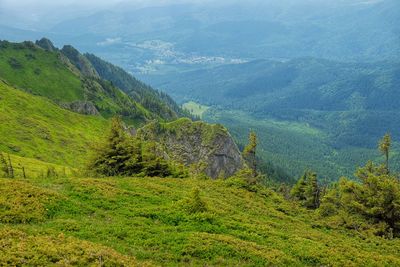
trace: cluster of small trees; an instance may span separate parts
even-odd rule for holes
[[[96,175],[107,176],[126,176],[173,177],[184,177],[187,175],[186,170],[182,167],[167,161],[161,156],[162,151],[155,142],[148,142],[129,136],[123,129],[123,125],[121,119],[117,117],[112,119],[112,123],[110,131],[105,141],[94,148],[93,155],[88,164],[88,170]]]
[[[25,167],[20,164],[17,164],[15,168],[9,154],[4,154],[0,152],[0,178],[21,178],[25,179],[29,177],[28,176]],[[66,169],[64,168],[61,172],[57,172],[56,168],[50,165],[46,167],[48,168],[47,169],[43,169],[40,173],[37,173],[36,177],[41,178],[49,178],[66,177]]]
[[[358,169],[355,175],[359,181],[353,181],[346,178],[341,178],[338,183],[332,185],[327,189],[323,188],[318,184],[317,175],[311,171],[307,171],[298,181],[291,191],[291,197],[299,202],[305,207],[311,209],[316,209],[321,216],[335,219],[340,224],[349,228],[360,230],[369,230],[378,235],[385,235],[389,237],[400,236],[400,181],[398,176],[390,173],[389,164],[389,157],[391,145],[391,137],[387,133],[379,143],[379,149],[385,158],[385,163],[380,165],[370,161],[365,166]]]
[[[324,216],[339,219],[344,226],[355,229],[369,228],[364,224],[367,222],[373,226],[374,233],[379,235],[400,236],[400,183],[397,176],[388,174],[385,165],[379,165],[369,162],[365,167],[359,168],[356,175],[360,182],[353,181],[343,178],[328,191],[326,195],[322,198],[319,213]]]

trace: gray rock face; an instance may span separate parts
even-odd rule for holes
[[[57,51],[57,49],[50,40],[46,38],[42,38],[41,40],[38,40],[34,43],[38,46],[48,51],[54,52],[52,51]]]
[[[161,124],[154,122],[138,130],[138,136],[145,140],[157,141],[163,145],[165,151],[171,159],[191,167],[196,172],[203,172],[210,177],[214,179],[221,177],[227,178],[234,174],[245,166],[241,153],[227,130],[222,125],[212,125],[201,122],[193,122],[188,119],[181,119],[171,123]]]
[[[66,56],[75,67],[85,76],[97,78],[99,78],[99,76],[96,70],[95,69],[86,57],[79,53],[80,52],[73,47],[69,45],[65,45],[61,50],[61,53]]]
[[[84,101],[73,101],[75,102],[67,103],[62,103],[61,106],[74,112],[79,113],[85,115],[98,115],[100,114],[97,109],[92,102]]]

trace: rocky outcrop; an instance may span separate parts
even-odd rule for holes
[[[88,59],[86,57],[79,53],[79,51],[73,47],[69,45],[65,45],[61,50],[61,53],[68,58],[71,63],[85,76],[90,77],[99,78],[99,75]]]
[[[225,178],[231,176],[244,167],[245,163],[238,148],[227,130],[222,125],[212,125],[202,122],[193,122],[188,119],[181,119],[170,123],[163,123],[153,122],[138,130],[137,135],[144,140],[156,141],[162,145],[169,158],[203,172],[212,178],[224,177]]]
[[[36,41],[35,44],[40,47],[44,49],[45,50],[53,52],[58,50],[49,39],[45,38],[43,38],[41,39]]]
[[[97,115],[101,114],[99,112],[92,102],[86,101],[73,101],[75,102],[67,103],[63,103],[60,105],[64,108],[72,111],[78,113],[85,115]]]

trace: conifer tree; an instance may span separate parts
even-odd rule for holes
[[[379,145],[379,149],[381,153],[385,156],[385,164],[386,170],[388,174],[390,173],[389,166],[389,156],[391,145],[391,137],[388,133],[384,135],[384,137],[380,140]]]
[[[104,143],[94,150],[94,155],[88,165],[88,170],[97,174],[104,176],[136,176],[164,177],[171,176],[173,171],[172,167],[161,155],[158,144],[154,142],[148,142],[128,136],[124,131],[122,122],[120,118],[113,118],[110,131]],[[174,173],[177,175],[182,175],[179,173]]]
[[[191,192],[189,197],[183,200],[182,205],[183,203],[183,207],[188,213],[192,214],[197,213],[202,213],[207,211],[207,205],[205,201],[201,198],[200,193],[200,189],[198,188],[193,188]]]
[[[89,169],[99,174],[106,176],[128,175],[132,174],[130,170],[134,165],[134,156],[133,145],[129,141],[127,136],[123,129],[122,121],[118,116],[112,119],[110,131],[105,141],[105,143],[96,148],[94,157],[89,164]]]
[[[358,169],[355,175],[361,182],[357,182],[342,178],[339,182],[336,187],[330,189],[321,201],[320,215],[330,216],[339,214],[344,217],[343,221],[352,225],[358,225],[365,228],[366,222],[370,223],[375,234],[382,235],[391,235],[400,236],[400,183],[397,176],[392,174],[388,174],[385,165],[377,165],[370,161],[363,167]]]
[[[248,145],[244,148],[243,153],[244,158],[247,160],[252,170],[253,176],[254,178],[257,177],[258,173],[257,172],[257,160],[256,156],[257,146],[257,136],[255,132],[253,131],[251,131],[248,138]]]
[[[317,178],[317,174],[313,172],[308,170],[303,175],[293,187],[290,193],[293,198],[301,203],[305,207],[311,209],[315,209],[319,207],[320,191]]]

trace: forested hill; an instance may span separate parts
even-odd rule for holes
[[[220,106],[225,108],[245,111],[260,117],[273,117],[284,120],[304,122],[316,127],[328,130],[338,137],[336,144],[340,146],[347,145],[375,145],[375,141],[386,131],[399,132],[399,115],[400,109],[397,101],[400,97],[400,64],[391,62],[368,63],[342,63],[325,60],[308,58],[282,62],[261,60],[242,64],[224,66],[179,74],[162,76],[154,75],[144,77],[147,81],[158,88],[162,88],[181,102],[192,100],[208,105]],[[330,124],[334,121],[341,123],[336,130]]]
[[[269,111],[279,109],[306,109],[335,111],[364,109],[369,110],[399,110],[396,100],[400,96],[400,92],[397,87],[400,80],[400,62],[352,63],[345,63],[313,58],[304,58],[282,62],[278,61],[259,60],[241,64],[226,65],[214,68],[188,72],[180,74],[156,75],[143,75],[155,85],[165,89],[182,102],[188,99],[194,98],[206,104],[216,104],[228,107],[239,104],[250,111],[255,112]]]
[[[170,96],[162,92],[154,90],[154,89],[138,80],[121,68],[113,65],[92,54],[85,54],[84,56],[88,59],[100,77],[111,82],[138,102],[145,106],[146,108],[160,116],[169,119],[176,118],[177,115],[183,115],[183,111]]]
[[[157,75],[146,75],[141,78],[158,88],[162,88],[180,102],[194,101],[210,107],[202,116],[206,121],[224,123],[240,142],[246,141],[248,128],[256,129],[261,138],[261,153],[265,158],[297,175],[303,170],[311,166],[320,174],[333,180],[343,175],[352,175],[355,166],[363,164],[370,158],[381,160],[376,152],[376,142],[386,131],[395,135],[400,132],[400,109],[398,103],[400,96],[400,63],[387,61],[371,63],[345,63],[313,58],[304,58],[283,62],[279,61],[259,60],[242,64],[228,65],[177,74]],[[398,154],[394,153],[394,167],[398,168]]]

